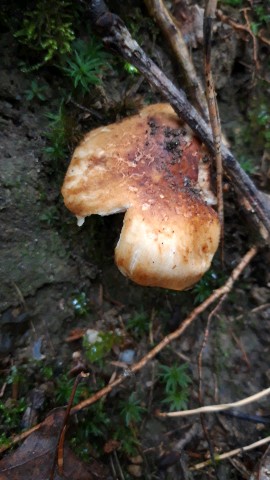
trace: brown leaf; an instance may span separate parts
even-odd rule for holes
[[[86,329],[78,328],[74,328],[76,329],[71,330],[68,336],[65,340],[67,342],[72,342],[80,339],[84,336]]]
[[[65,412],[61,409],[56,409],[45,419],[38,430],[28,437],[16,451],[5,457],[0,462],[0,480],[49,480],[53,464],[55,452],[57,445],[59,433],[61,429]],[[54,480],[81,480],[104,479],[108,476],[103,465],[96,463],[90,465],[83,462],[77,458],[70,448],[67,445],[64,450],[64,471],[63,476],[59,476],[56,468]]]
[[[112,439],[109,439],[105,444],[103,448],[104,452],[108,454],[119,448],[120,444],[120,442],[116,440]]]

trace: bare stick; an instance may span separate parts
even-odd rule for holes
[[[213,405],[205,406],[194,409],[176,412],[160,413],[160,416],[169,417],[182,417],[200,414],[203,413],[211,413],[223,411],[232,408],[241,407],[246,405],[257,401],[266,396],[270,395],[270,387],[257,393],[251,396],[245,398],[239,401],[234,402],[225,404]]]
[[[185,121],[212,153],[214,153],[214,148],[211,130],[192,105],[188,102],[185,94],[181,89],[177,89],[172,83],[145,53],[131,36],[121,19],[116,15],[109,12],[105,4],[102,0],[91,0],[89,4],[91,15],[96,27],[97,31],[101,34],[104,44],[126,59],[127,61],[137,67],[153,87],[157,89],[161,94],[172,106],[178,115]],[[224,172],[238,194],[238,200],[242,207],[249,221],[260,235],[264,242],[268,241],[270,234],[270,210],[268,206],[267,201],[261,192],[259,192],[249,177],[243,170],[227,147],[222,144],[221,150]]]
[[[65,413],[56,448],[54,457],[53,464],[50,475],[50,480],[54,479],[56,464],[58,467],[59,473],[62,477],[63,473],[64,461],[63,457],[64,453],[64,447],[65,435],[67,427],[67,423],[70,413],[75,394],[78,386],[81,380],[89,376],[89,373],[80,372],[82,373],[78,374],[75,380],[69,400]]]
[[[215,15],[217,0],[208,0],[205,10],[204,19],[204,65],[206,84],[206,94],[212,131],[213,135],[216,169],[217,192],[218,206],[218,212],[221,228],[221,236],[222,256],[223,258],[224,219],[223,188],[223,184],[222,180],[223,176],[223,169],[221,151],[221,130],[219,112],[217,102],[214,81],[211,66],[211,55],[212,33],[212,26]]]
[[[215,461],[218,461],[233,457],[234,456],[241,454],[244,452],[254,449],[260,446],[270,442],[270,436],[268,436],[258,441],[246,446],[238,448],[222,454],[216,455],[215,456]],[[203,468],[211,464],[212,463],[211,459],[206,461],[202,462],[191,467],[190,470],[198,470]]]
[[[203,340],[201,348],[198,357],[198,374],[199,378],[198,399],[201,406],[203,405],[203,394],[202,371],[202,362],[203,352],[207,344],[209,336],[211,321],[217,310],[220,306],[221,300],[225,297],[223,296],[216,307],[211,312],[208,317]],[[217,470],[216,468],[214,455],[214,451],[209,433],[206,422],[205,418],[201,413],[200,419],[203,431],[208,444],[211,460],[214,466],[215,472],[216,477],[218,478]]]
[[[192,102],[197,109],[207,122],[208,119],[208,111],[207,104],[202,85],[199,80],[183,36],[173,17],[167,9],[163,1],[161,0],[144,0],[151,16],[153,16],[157,22],[168,42],[184,74],[186,82],[191,94]]]

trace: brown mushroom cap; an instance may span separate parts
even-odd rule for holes
[[[139,114],[105,127],[98,128],[87,134],[75,151],[66,175],[62,189],[65,205],[77,216],[80,223],[84,217],[93,214],[106,215],[126,211],[123,228],[115,252],[116,263],[122,273],[141,285],[156,286],[178,290],[182,290],[194,284],[208,269],[219,242],[220,227],[217,215],[209,204],[214,203],[214,197],[209,187],[209,156],[207,151],[186,125],[182,123],[169,104],[156,104],[144,108]]]

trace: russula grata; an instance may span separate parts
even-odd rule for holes
[[[62,191],[66,207],[77,216],[79,226],[83,223],[84,217],[94,214],[108,215],[120,212],[126,212],[120,237],[115,250],[115,261],[121,272],[138,284],[146,286],[155,286],[178,290],[186,289],[196,283],[208,269],[219,242],[220,227],[217,215],[211,206],[216,200],[210,188],[209,153],[192,132],[178,117],[169,104],[155,104],[144,108],[137,114],[114,124],[98,128],[87,134],[74,153],[63,184]]]

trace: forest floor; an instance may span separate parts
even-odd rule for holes
[[[187,408],[198,408],[198,358],[210,309],[198,316],[186,331],[135,374],[130,374],[130,368],[168,334],[177,328],[193,309],[223,283],[252,244],[253,236],[236,204],[233,190],[226,183],[225,204],[225,260],[223,268],[218,253],[209,274],[192,290],[179,292],[137,286],[121,275],[114,264],[114,249],[121,227],[122,215],[87,218],[84,226],[78,229],[75,219],[65,208],[60,191],[72,150],[83,132],[100,125],[105,125],[135,111],[145,103],[163,100],[138,76],[110,73],[101,88],[95,86],[90,103],[99,117],[68,104],[66,115],[75,132],[63,162],[53,161],[46,151],[50,144],[50,125],[48,114],[58,111],[63,81],[53,68],[42,68],[37,72],[23,73],[20,68],[21,47],[8,31],[4,31],[0,41],[2,69],[0,75],[1,150],[0,233],[1,248],[0,269],[1,294],[0,299],[0,449],[22,432],[45,420],[41,430],[31,435],[17,450],[5,451],[0,467],[0,479],[26,479],[34,471],[36,480],[46,479],[45,468],[53,462],[56,438],[63,418],[63,407],[68,403],[76,376],[81,369],[90,373],[77,388],[74,405],[86,399],[121,374],[125,380],[101,400],[71,416],[67,436],[65,476],[54,478],[85,479],[213,479],[251,479],[262,473],[263,461],[266,465],[269,457],[262,458],[267,447],[263,446],[196,471],[193,467],[209,458],[209,449],[218,454],[251,444],[270,434],[270,414],[268,398],[224,414],[207,414],[204,418],[207,437],[199,416],[172,419],[159,417],[157,412],[173,409],[174,403]],[[270,305],[270,250],[262,249],[247,267],[212,321],[206,347],[203,353],[203,404],[234,402],[269,387]],[[252,39],[218,21],[213,51],[218,98],[223,129],[234,152],[259,188],[269,192],[270,169],[262,131],[266,127],[258,124],[259,111],[265,108],[269,113],[269,46],[258,44],[259,71],[254,77]],[[171,58],[162,48],[163,40],[159,32],[150,52],[154,59],[177,84],[178,74]],[[45,87],[46,100],[26,98],[34,77]],[[201,68],[202,43],[197,39],[193,51],[197,68]],[[173,395],[168,385],[169,381],[176,383]],[[90,335],[99,335],[98,341],[91,343]],[[142,31],[145,43],[149,42],[148,33]],[[32,456],[28,453],[35,447],[37,454]]]

